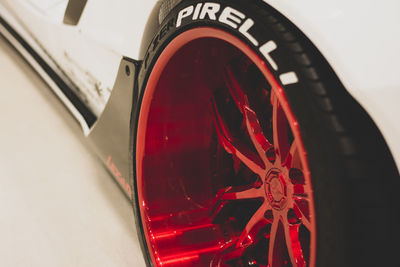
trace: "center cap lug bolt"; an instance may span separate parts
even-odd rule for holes
[[[276,159],[276,155],[274,147],[271,147],[271,148],[267,150],[266,155],[268,160],[272,163],[274,163]]]
[[[264,217],[268,220],[273,220],[273,214],[272,210],[267,210],[264,215]]]

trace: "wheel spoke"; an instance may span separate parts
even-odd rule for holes
[[[222,265],[229,261],[241,258],[246,250],[252,245],[258,242],[258,240],[261,236],[263,230],[267,225],[272,223],[272,219],[267,219],[264,215],[266,211],[272,209],[267,203],[263,203],[258,209],[255,213],[250,219],[245,228],[239,237],[231,242],[226,246],[216,258],[213,262],[212,266],[226,266]]]
[[[215,256],[210,265],[210,266],[214,267],[229,266],[226,262],[237,259],[241,258],[243,254],[248,247],[249,246],[241,246],[237,247],[235,242],[232,241],[227,245],[223,248],[221,252]]]
[[[300,219],[301,223],[310,231],[311,231],[311,223],[306,213],[308,213],[308,207],[306,200],[302,199],[303,200],[298,200],[305,204],[300,206],[296,201],[294,202],[293,209],[298,219]]]
[[[248,105],[248,101],[246,95],[241,88],[242,88],[242,86],[239,82],[230,65],[225,68],[224,77],[225,83],[228,87],[228,89],[234,101],[241,113],[244,113],[244,107]]]
[[[297,168],[301,167],[301,164],[298,152],[298,148],[296,140],[294,139],[292,143],[285,159],[281,166],[283,166],[289,169],[292,168],[297,167]]]
[[[247,130],[254,145],[259,155],[266,164],[271,161],[266,155],[266,153],[271,147],[272,149],[272,144],[268,141],[263,132],[256,114],[253,110],[248,107],[245,107],[244,114],[245,119],[247,128]]]
[[[265,167],[263,162],[261,160],[251,149],[246,146],[239,143],[233,141],[233,137],[230,135],[228,130],[219,113],[214,99],[212,99],[216,130],[219,139],[225,150],[229,153],[235,156],[252,171],[257,174],[262,175]]]
[[[237,106],[240,112],[243,114],[246,125],[247,131],[251,139],[253,144],[264,163],[268,163],[269,161],[266,153],[273,145],[268,141],[263,132],[257,116],[255,112],[251,109],[246,95],[241,88],[243,85],[238,81],[231,68],[232,67],[227,66],[225,73],[225,81],[229,91]]]
[[[288,125],[285,113],[284,112],[275,93],[274,92],[273,96],[273,112],[272,116],[273,132],[273,144],[277,157],[281,159],[281,164],[284,164],[284,159],[286,159],[288,153],[290,148],[288,138]]]
[[[287,220],[287,218],[284,218],[284,228],[286,244],[291,262],[293,267],[305,267],[306,263],[304,259],[303,253],[300,242],[299,241],[299,229],[300,225],[298,224],[290,224]]]
[[[249,188],[248,186],[244,187],[231,187],[226,191],[222,195],[220,199],[223,200],[238,200],[251,199],[263,197],[263,189],[253,187]]]
[[[269,239],[268,260],[268,266],[271,267],[279,267],[283,265],[283,250],[284,236],[281,224],[279,219],[275,217],[271,227]]]
[[[272,223],[272,221],[268,219],[264,216],[267,210],[272,208],[265,202],[264,202],[250,219],[248,223],[246,224],[245,228],[241,234],[238,239],[237,246],[244,246],[242,245],[248,246],[253,243],[257,242],[257,234],[259,234],[262,229],[268,224]]]
[[[219,214],[222,209],[227,203],[228,201],[243,200],[262,198],[263,196],[263,189],[254,184],[249,186],[244,186],[230,187],[219,190],[216,196],[215,205],[214,203],[213,209],[210,217],[213,221],[218,214]]]

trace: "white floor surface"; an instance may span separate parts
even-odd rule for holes
[[[86,141],[79,126],[59,100],[29,66],[4,40],[0,37],[0,218],[0,267],[16,266],[55,266],[59,267],[68,266],[114,266],[118,267],[131,266],[144,266],[137,238],[132,208],[129,202],[92,151]]]

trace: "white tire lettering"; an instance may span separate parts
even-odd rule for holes
[[[259,45],[258,41],[247,31],[254,25],[254,21],[252,19],[248,18],[239,29],[239,33],[240,31],[247,39],[253,43],[253,45],[257,46]]]
[[[195,20],[197,20],[199,16],[201,8],[203,4],[204,3],[198,3],[196,6],[195,10],[194,11],[192,19]]]
[[[273,41],[271,40],[267,42],[259,48],[260,51],[275,71],[279,70],[278,69],[278,66],[269,54],[270,53],[276,49],[277,47],[276,43]]]
[[[220,9],[220,5],[216,3],[205,3],[200,14],[199,18],[202,19],[204,19],[208,14],[208,18],[212,20],[216,20],[216,14]]]
[[[182,19],[189,16],[193,13],[193,8],[194,10],[193,6],[189,6],[181,10],[178,14],[178,16],[176,24],[176,28],[177,28],[181,25],[182,21]]]
[[[226,7],[221,14],[218,20],[223,23],[224,23],[230,26],[235,29],[239,26],[238,25],[242,23],[242,19],[246,18],[245,17],[245,15],[237,10],[230,7]]]
[[[290,72],[284,73],[279,76],[280,79],[282,84],[284,85],[293,84],[298,82],[298,78],[295,72],[291,71],[293,72]]]
[[[257,39],[248,32],[255,25],[255,21],[250,18],[246,18],[245,14],[235,9],[228,6],[224,8],[217,19],[217,13],[220,11],[221,7],[218,3],[207,2],[205,3],[197,3],[196,6],[189,6],[181,10],[178,14],[176,25],[176,28],[180,27],[183,19],[191,16],[191,20],[205,19],[216,20],[235,29],[240,28],[237,30],[255,46],[258,47],[259,43]],[[271,56],[270,53],[277,49],[277,44],[272,40],[270,40],[259,47],[259,50],[266,60],[275,71],[279,69],[277,64]],[[279,79],[283,85],[293,84],[298,82],[298,78],[295,72],[291,71],[279,75]]]

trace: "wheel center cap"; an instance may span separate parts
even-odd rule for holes
[[[266,177],[265,188],[266,197],[268,201],[269,201],[273,208],[280,210],[284,208],[286,204],[287,200],[287,190],[285,181],[283,176],[279,169],[278,171],[274,169],[270,171]]]
[[[279,180],[280,179],[274,178],[270,181],[270,191],[272,196],[275,201],[280,201],[283,197],[284,196],[283,191],[284,189],[282,185]]]

